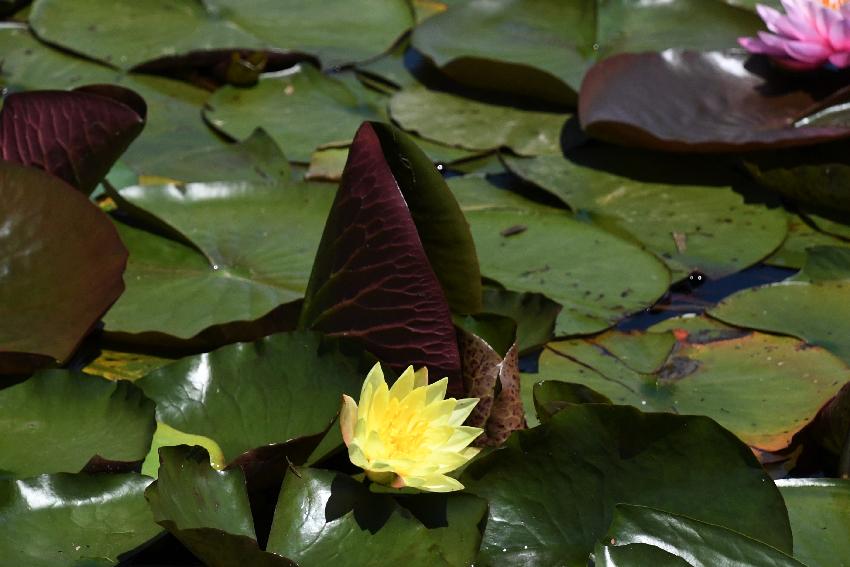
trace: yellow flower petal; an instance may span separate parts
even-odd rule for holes
[[[428,385],[428,372],[427,367],[424,366],[415,371],[415,380],[414,387],[418,388],[423,387]]]
[[[408,366],[406,370],[400,375],[389,391],[390,397],[398,399],[402,399],[410,393],[414,388],[415,374],[412,366]]]
[[[340,425],[343,439],[347,447],[354,438],[355,428],[357,421],[358,408],[357,404],[349,395],[342,394],[343,404],[340,413]]]
[[[445,378],[431,385],[427,385],[427,368],[415,372],[410,366],[389,389],[379,366],[375,366],[369,373],[362,389],[359,404],[346,396],[343,400],[340,423],[352,463],[364,469],[371,481],[396,486],[411,486],[424,490],[442,492],[463,489],[460,482],[444,475],[468,462],[478,451],[467,446],[481,433],[481,429],[461,425],[478,401],[474,399],[465,400],[444,399],[448,382]]]

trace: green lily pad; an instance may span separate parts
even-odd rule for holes
[[[473,177],[449,179],[449,183],[467,218],[476,246],[482,274],[514,291],[540,293],[564,306],[558,317],[555,329],[556,336],[594,333],[608,328],[627,315],[648,307],[666,292],[670,282],[669,272],[661,262],[636,246],[592,225],[577,220],[567,212],[533,203],[507,190],[496,188],[483,178]]]
[[[268,550],[291,558],[303,567],[328,565],[344,556],[346,564],[359,565],[374,563],[379,556],[381,564],[419,567],[469,565],[474,561],[482,537],[478,527],[488,511],[486,501],[468,494],[420,494],[396,497],[371,492],[368,487],[341,473],[307,468],[298,468],[287,473],[279,498],[268,546]]]
[[[597,565],[607,567],[638,565],[622,560],[609,560],[608,555],[621,547],[651,546],[683,560],[685,565],[696,567],[707,565],[733,565],[743,567],[806,567],[789,555],[761,542],[743,535],[725,527],[699,521],[683,515],[669,513],[649,507],[620,504],[615,509],[614,518],[605,538],[605,544],[596,547]]]
[[[540,358],[538,380],[558,380],[583,384],[604,395],[616,403],[625,403],[646,410],[710,416],[749,444],[764,450],[779,450],[787,447],[794,435],[814,419],[821,407],[835,395],[850,378],[850,371],[842,361],[821,348],[808,348],[797,340],[758,333],[743,335],[736,333],[732,338],[692,335],[687,342],[681,341],[662,367],[653,373],[643,373],[632,368],[610,351],[590,341],[575,340],[550,343]],[[656,345],[664,353],[670,353],[670,343]]]
[[[776,482],[786,503],[794,537],[794,556],[809,567],[850,567],[850,540],[847,536],[850,531],[850,481],[834,479],[787,479]]]
[[[57,361],[66,362],[82,340],[123,290],[122,274],[127,260],[127,251],[106,216],[81,193],[59,179],[43,171],[0,160],[0,200],[4,208],[2,229],[0,233],[0,367],[0,373],[23,374]]]
[[[850,343],[846,340],[850,333],[850,275],[841,270],[833,268],[835,278],[823,277],[812,280],[808,276],[810,268],[808,264],[802,271],[792,279],[764,286],[743,290],[727,298],[710,310],[709,314],[725,323],[798,337],[811,344],[823,347],[850,363]],[[809,261],[822,255],[827,256],[835,252],[840,252],[839,260],[846,258],[843,248],[817,247],[809,250]],[[845,260],[845,268],[850,265],[850,260]]]
[[[511,171],[552,194],[574,209],[590,212],[600,226],[630,235],[664,261],[672,271],[674,280],[678,280],[697,270],[713,278],[719,278],[739,271],[767,257],[782,244],[788,230],[785,213],[780,209],[769,209],[763,205],[746,203],[743,196],[727,187],[688,186],[643,182],[584,166],[559,156],[543,156],[531,159],[505,158],[505,163]]]
[[[763,261],[767,264],[782,267],[798,269],[804,267],[809,250],[815,247],[824,246],[850,248],[850,242],[835,237],[829,234],[822,232],[810,224],[801,215],[789,214],[789,220],[788,235],[780,248],[770,256]]]
[[[552,565],[585,566],[589,554],[610,524],[617,502],[656,507],[704,521],[723,525],[787,552],[791,551],[791,533],[781,496],[748,448],[709,418],[663,414],[643,414],[633,408],[600,404],[573,405],[554,415],[548,423],[513,435],[505,447],[472,463],[460,478],[469,492],[487,499],[491,508],[477,565],[512,565],[535,566]]]
[[[244,139],[256,128],[260,127],[267,131],[291,160],[307,163],[316,147],[350,143],[362,121],[380,120],[383,114],[378,105],[381,96],[369,92],[356,81],[344,82],[324,74],[309,65],[302,65],[283,76],[263,79],[251,89],[227,86],[219,89],[208,100],[204,116],[214,128],[235,139]]]
[[[281,443],[322,433],[334,419],[339,408],[342,394],[357,395],[365,374],[359,365],[359,359],[347,356],[331,345],[324,344],[318,334],[307,332],[275,334],[255,342],[229,345],[212,352],[185,358],[158,370],[136,382],[157,405],[157,419],[182,432],[209,437],[221,447],[227,462],[254,448]]]
[[[503,289],[493,288],[485,288],[483,292],[483,305],[482,310],[487,313],[493,313],[509,317],[516,322],[516,341],[520,354],[524,354],[542,346],[551,340],[554,334],[555,322],[561,307],[557,303],[538,293],[519,293]]]
[[[291,176],[290,163],[272,138],[263,129],[257,129],[242,142],[226,145],[218,144],[187,150],[178,156],[166,154],[145,161],[143,172],[151,172],[142,175],[160,177],[187,182],[207,182],[240,181],[259,183],[284,183],[289,181]],[[115,186],[116,189],[122,189],[132,184]],[[148,186],[152,183],[141,183]]]
[[[0,479],[0,522],[3,526],[3,536],[0,540],[0,556],[7,565],[34,567],[79,567],[83,565],[118,565],[119,559],[159,534],[162,530],[154,522],[143,495],[145,488],[151,482],[149,478],[135,473],[90,475],[61,473],[20,480]]]
[[[173,534],[209,567],[228,567],[239,564],[261,567],[294,567],[293,563],[285,558],[263,551],[259,548],[246,487],[245,477],[240,469],[216,471],[210,467],[208,455],[203,448],[165,447],[161,452],[162,462],[158,479],[144,492],[155,520]]]
[[[468,85],[534,96],[561,103],[574,103],[585,71],[596,61],[623,52],[659,51],[673,47],[707,50],[737,46],[737,38],[755,34],[762,26],[760,19],[751,12],[733,7],[721,1],[680,0],[658,3],[628,1],[606,2],[587,0],[568,2],[557,0],[472,0],[451,7],[447,11],[426,20],[414,30],[412,45],[454,79]]]
[[[213,3],[189,3],[178,9],[165,0],[83,0],[70,6],[54,0],[37,0],[30,17],[30,24],[41,39],[122,69],[130,69],[144,63],[163,58],[188,55],[207,50],[269,49],[273,51],[306,53],[318,56],[328,67],[368,59],[388,49],[400,35],[413,24],[410,6],[402,0],[330,0],[319,5],[308,0],[296,0],[283,3],[272,0],[244,3],[237,0],[218,0]],[[334,29],[336,33],[328,34],[326,29]]]
[[[443,144],[480,151],[508,148],[521,155],[560,154],[560,136],[562,127],[570,115],[528,110],[482,102],[448,93],[429,90],[421,86],[412,86],[397,93],[390,98],[389,109],[392,119],[404,129],[416,133],[424,138]]]
[[[100,378],[63,370],[49,370],[38,373],[22,383],[0,391],[0,468],[19,477],[33,476],[41,473],[80,472],[95,455],[105,461],[131,462],[142,460],[148,451],[154,429],[154,404],[143,396],[140,390],[127,382],[111,382]]]
[[[141,218],[153,221],[192,247],[123,225],[119,226],[122,239],[131,252],[126,274],[127,290],[104,318],[106,331],[127,336],[154,333],[188,340],[209,329],[232,323],[248,324],[259,320],[280,306],[300,299],[304,293],[333,194],[330,188],[315,185],[269,184],[228,182],[130,187],[114,196],[120,207]],[[255,331],[261,332],[260,320]]]

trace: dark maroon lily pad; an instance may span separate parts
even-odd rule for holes
[[[664,52],[616,55],[595,65],[585,77],[580,93],[579,116],[582,127],[591,136],[618,144],[681,152],[714,152],[800,146],[818,143],[850,136],[850,126],[802,126],[797,123],[808,115],[847,98],[848,93],[840,88],[847,78],[844,73],[820,72],[796,74],[775,69],[762,57],[749,57],[740,51],[706,52],[669,50]]]
[[[62,362],[68,359],[79,343],[124,289],[122,276],[127,259],[127,252],[110,220],[83,195],[57,178],[36,169],[0,160],[0,201],[4,215],[0,230],[0,374],[25,373],[56,360]]]
[[[131,90],[111,85],[95,85],[80,88],[74,91],[34,91],[11,94],[4,101],[0,121],[0,159],[17,162],[43,169],[61,178],[88,195],[106,174],[113,164],[141,132],[145,124],[146,108],[144,100]]]
[[[435,378],[448,376],[457,390],[460,386],[460,359],[448,302],[429,259],[400,185],[406,180],[396,178],[382,146],[381,130],[386,135],[386,126],[366,122],[358,130],[350,151],[340,186],[327,221],[309,283],[301,316],[301,326],[337,336],[359,338],[373,354],[392,367],[427,366]]]

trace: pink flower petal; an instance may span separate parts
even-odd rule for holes
[[[844,52],[840,53],[836,53],[832,54],[829,58],[829,62],[835,66],[839,68],[843,68],[850,67],[850,52]]]
[[[806,63],[824,63],[833,52],[827,46],[799,41],[789,41],[784,44],[784,48],[788,56],[799,61]]]

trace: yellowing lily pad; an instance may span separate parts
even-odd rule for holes
[[[533,380],[559,380],[582,384],[604,395],[616,403],[629,404],[646,411],[665,411],[674,413],[707,415],[729,429],[749,445],[765,450],[775,451],[787,447],[794,435],[814,419],[818,412],[850,378],[850,369],[839,359],[821,348],[812,348],[794,339],[757,333],[725,339],[704,339],[695,334],[693,342],[680,342],[662,367],[652,373],[638,372],[601,345],[585,340],[551,342],[540,356],[539,374],[523,376],[525,385]],[[658,348],[669,349],[669,345],[660,344]]]

